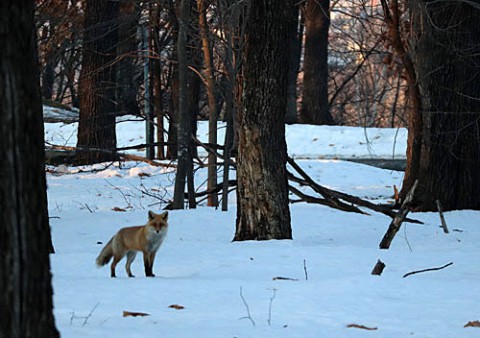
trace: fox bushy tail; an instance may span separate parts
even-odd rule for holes
[[[109,262],[113,255],[113,249],[112,245],[113,237],[112,237],[102,250],[99,255],[96,259],[96,265],[100,267],[105,265]]]

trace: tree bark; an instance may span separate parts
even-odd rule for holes
[[[0,269],[0,306],[2,313],[0,317],[0,337],[18,338],[27,337],[60,337],[54,322],[53,311],[49,251],[51,244],[48,216],[44,159],[44,137],[40,89],[33,16],[34,2],[27,0],[5,0],[0,3],[0,35],[3,39],[0,53],[0,151],[4,156],[0,170]]]
[[[209,135],[208,140],[210,144],[217,144],[217,123],[218,115],[215,96],[215,87],[214,69],[212,51],[210,44],[209,31],[206,14],[207,7],[205,1],[206,0],[197,0],[197,4],[199,15],[199,26],[202,43],[202,47],[204,64],[204,69],[209,112]],[[213,189],[217,183],[217,156],[213,153],[209,153],[208,158],[207,190]],[[216,193],[209,194],[207,205],[217,207],[218,205],[218,197]]]
[[[480,26],[478,18],[480,14],[480,7],[467,2],[425,1],[410,1],[409,5],[412,12],[411,54],[421,98],[420,107],[421,128],[420,135],[413,130],[413,138],[420,138],[421,142],[417,155],[419,160],[418,171],[419,186],[414,201],[417,210],[436,211],[436,200],[441,200],[445,210],[462,209],[480,209],[480,195],[477,190],[480,185],[480,176],[477,171],[480,160],[480,122],[478,117],[480,113],[480,74],[477,67],[480,62]]]
[[[419,84],[417,80],[417,74],[411,53],[408,47],[406,32],[402,29],[403,25],[401,19],[404,14],[405,9],[400,6],[398,0],[381,0],[384,15],[388,30],[387,37],[394,52],[401,62],[404,69],[407,82],[410,105],[408,115],[408,127],[407,150],[406,154],[407,158],[407,162],[400,198],[403,200],[411,189],[415,181],[419,176],[421,151],[423,135],[423,130],[421,113],[422,107]]]
[[[290,58],[288,70],[288,79],[287,102],[287,108],[285,120],[286,124],[293,124],[298,122],[298,114],[297,103],[298,93],[297,89],[298,85],[297,83],[299,68],[300,70],[301,53],[303,42],[304,23],[302,18],[301,20],[301,11],[297,8],[296,11],[295,21],[296,29],[292,35],[288,53]]]
[[[334,122],[329,110],[328,95],[328,35],[330,23],[330,0],[306,0],[305,11],[305,44],[304,67],[303,92],[302,106],[300,112],[300,121],[303,123],[332,125]]]
[[[116,160],[117,156],[115,152],[116,140],[115,119],[116,115],[115,92],[115,71],[114,62],[116,55],[117,34],[118,30],[117,22],[119,5],[118,1],[87,0],[85,7],[84,37],[82,67],[79,81],[80,93],[80,111],[76,159],[78,164],[89,164],[107,161]]]
[[[178,163],[175,184],[173,204],[172,205],[173,209],[184,209],[185,189],[186,182],[190,193],[189,196],[189,205],[191,209],[195,207],[193,180],[192,134],[193,130],[192,111],[192,102],[195,101],[191,91],[193,86],[189,84],[191,80],[189,74],[189,55],[187,46],[189,39],[189,28],[191,17],[191,0],[181,0],[179,9],[177,50],[178,60],[178,91],[179,95],[178,100],[178,123],[177,127],[178,139]]]
[[[138,42],[136,36],[139,23],[140,13],[140,9],[134,0],[119,2],[118,27],[118,43],[116,47],[116,54],[120,57],[115,68],[116,74],[115,97],[117,115],[124,115],[128,114],[140,116],[140,110],[137,99],[137,94],[139,89],[138,72],[139,72],[134,63],[135,56],[138,48]]]
[[[285,71],[289,65],[288,46],[288,39],[295,27],[295,9],[291,0],[252,1],[246,31],[246,38],[244,66],[244,98],[243,107],[238,113],[237,202],[237,214],[235,240],[292,239],[286,169],[287,154],[284,123],[287,101],[287,75]]]

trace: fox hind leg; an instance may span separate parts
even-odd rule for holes
[[[118,263],[122,258],[122,256],[116,255],[115,256],[114,254],[112,263],[110,267],[111,272],[111,276],[112,278],[116,277],[115,268]]]
[[[129,251],[127,254],[127,259],[126,264],[125,266],[128,277],[135,277],[131,272],[131,265],[134,260],[136,256],[136,251]]]

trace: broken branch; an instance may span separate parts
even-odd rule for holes
[[[443,266],[435,268],[431,268],[415,271],[410,272],[404,275],[403,274],[403,278],[407,277],[411,275],[426,272],[431,271],[435,271],[443,269],[453,264],[453,262],[449,262],[451,263],[446,264]]]

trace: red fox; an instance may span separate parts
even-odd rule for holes
[[[143,226],[126,227],[119,230],[109,241],[102,250],[96,260],[96,264],[100,267],[106,265],[112,257],[114,258],[110,267],[111,277],[116,277],[115,268],[119,261],[126,255],[128,259],[125,266],[128,277],[134,277],[130,270],[131,264],[135,258],[138,250],[143,252],[145,275],[148,277],[154,277],[153,270],[153,266],[155,255],[163,241],[167,233],[168,225],[168,211],[158,215],[149,210],[148,215],[148,222]]]

